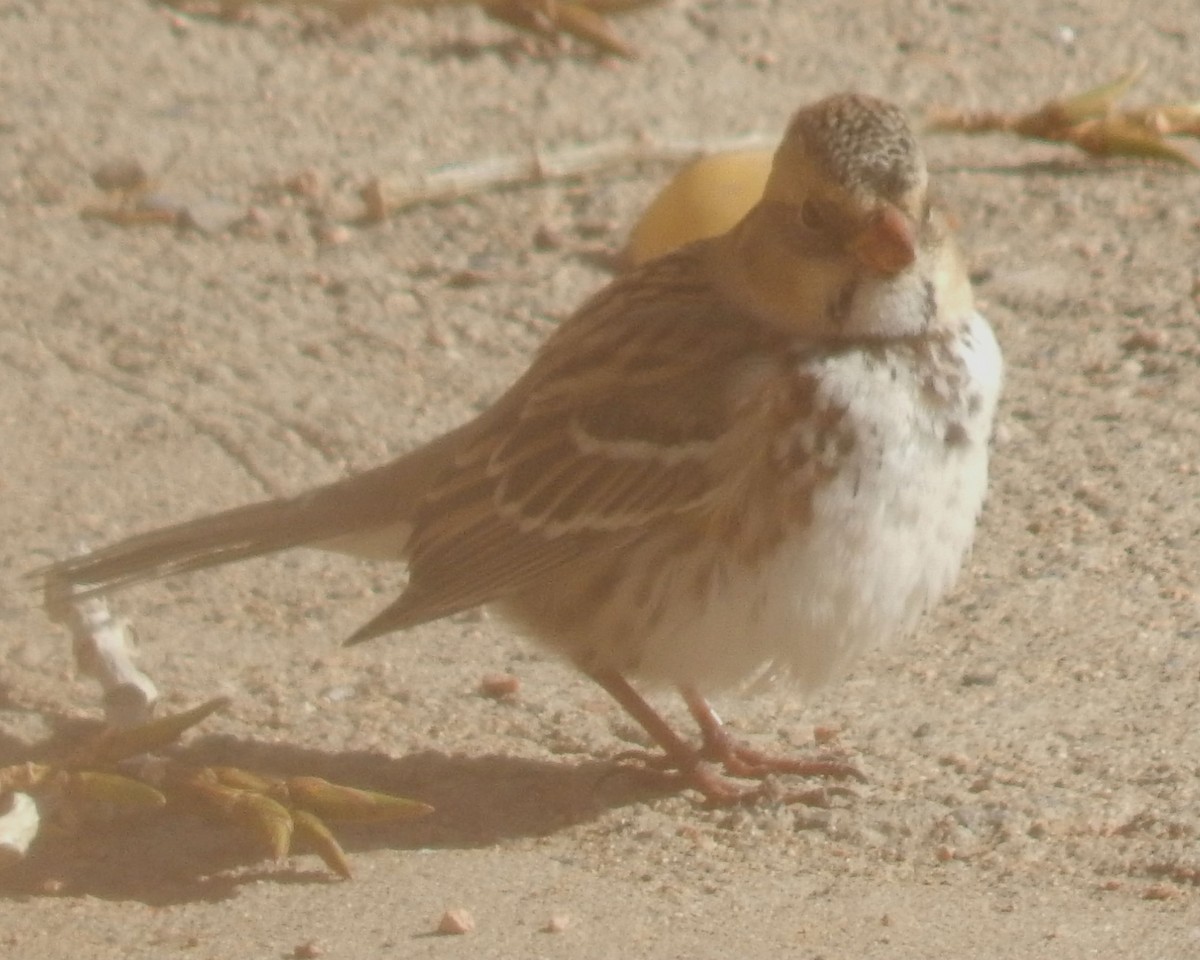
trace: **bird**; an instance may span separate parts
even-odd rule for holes
[[[889,102],[855,92],[832,94],[797,110],[778,144],[761,199],[728,232],[683,246],[612,279],[552,332],[511,387],[475,418],[390,462],[290,497],[265,500],[141,534],[35,571],[47,591],[102,592],[300,546],[407,564],[408,582],[399,596],[347,639],[351,645],[483,605],[596,681],[641,725],[660,751],[642,758],[716,806],[760,799],[775,773],[858,776],[852,764],[757,751],[735,737],[709,702],[714,694],[781,682],[807,693],[844,673],[863,651],[911,633],[923,613],[953,585],[971,545],[986,493],[990,439],[1003,376],[1002,355],[993,331],[974,303],[964,261],[945,214],[932,199],[924,155],[903,110]],[[646,698],[648,688],[676,688],[700,730],[699,744],[678,732]]]

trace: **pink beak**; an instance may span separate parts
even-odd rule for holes
[[[858,260],[869,269],[886,277],[893,276],[912,264],[916,256],[916,237],[909,220],[895,207],[888,205],[872,217],[867,224],[850,242],[849,249]]]

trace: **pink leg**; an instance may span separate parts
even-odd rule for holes
[[[851,765],[833,761],[803,761],[784,758],[773,758],[738,743],[730,736],[709,704],[695,690],[685,689],[682,693],[702,732],[703,746],[699,751],[684,741],[622,675],[611,671],[597,671],[590,674],[647,732],[664,751],[664,757],[647,757],[642,754],[625,754],[643,760],[648,768],[673,771],[672,777],[701,792],[709,806],[726,806],[776,795],[785,801],[827,806],[831,795],[850,791],[839,787],[781,795],[769,793],[764,785],[746,787],[717,772],[713,762],[718,763],[730,776],[761,779],[774,772],[838,778],[855,777],[862,779],[862,775]]]
[[[834,779],[854,779],[865,781],[864,775],[853,765],[840,760],[821,758],[801,758],[770,754],[740,742],[731,735],[721,719],[705,698],[693,687],[683,687],[680,691],[701,732],[702,744],[700,756],[719,763],[730,776],[759,779],[773,773]]]

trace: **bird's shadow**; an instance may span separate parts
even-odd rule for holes
[[[171,751],[170,760],[194,766],[231,765],[268,776],[317,776],[341,784],[398,795],[431,804],[435,812],[409,822],[329,824],[354,867],[355,854],[371,850],[462,849],[491,846],[509,839],[541,836],[597,818],[608,810],[665,794],[670,788],[608,761],[554,762],[499,755],[459,756],[428,750],[402,757],[363,751],[334,752],[227,736],[207,736]],[[301,850],[282,864],[264,863],[261,845],[244,825],[211,821],[168,808],[87,823],[70,830],[44,830],[27,859],[0,872],[0,897],[15,899],[52,894],[138,901],[155,906],[229,898],[240,885],[268,878],[275,883],[318,883],[339,882],[314,855]],[[0,769],[29,758],[30,751],[0,737]],[[77,720],[50,718],[58,742],[61,731],[79,727]],[[48,755],[45,743],[35,753]]]

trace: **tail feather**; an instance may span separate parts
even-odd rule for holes
[[[258,502],[140,534],[87,554],[62,560],[32,573],[43,580],[48,593],[65,589],[76,595],[106,592],[132,584],[248,559],[299,546],[309,546],[365,556],[404,558],[410,516],[435,478],[451,464],[462,427],[390,463],[293,497]]]
[[[80,587],[83,594],[112,590],[132,584],[260,556],[302,544],[305,532],[301,505],[295,500],[271,500],[247,505],[131,537],[90,553],[58,562],[35,572],[35,576],[44,576],[48,586],[54,582]]]

